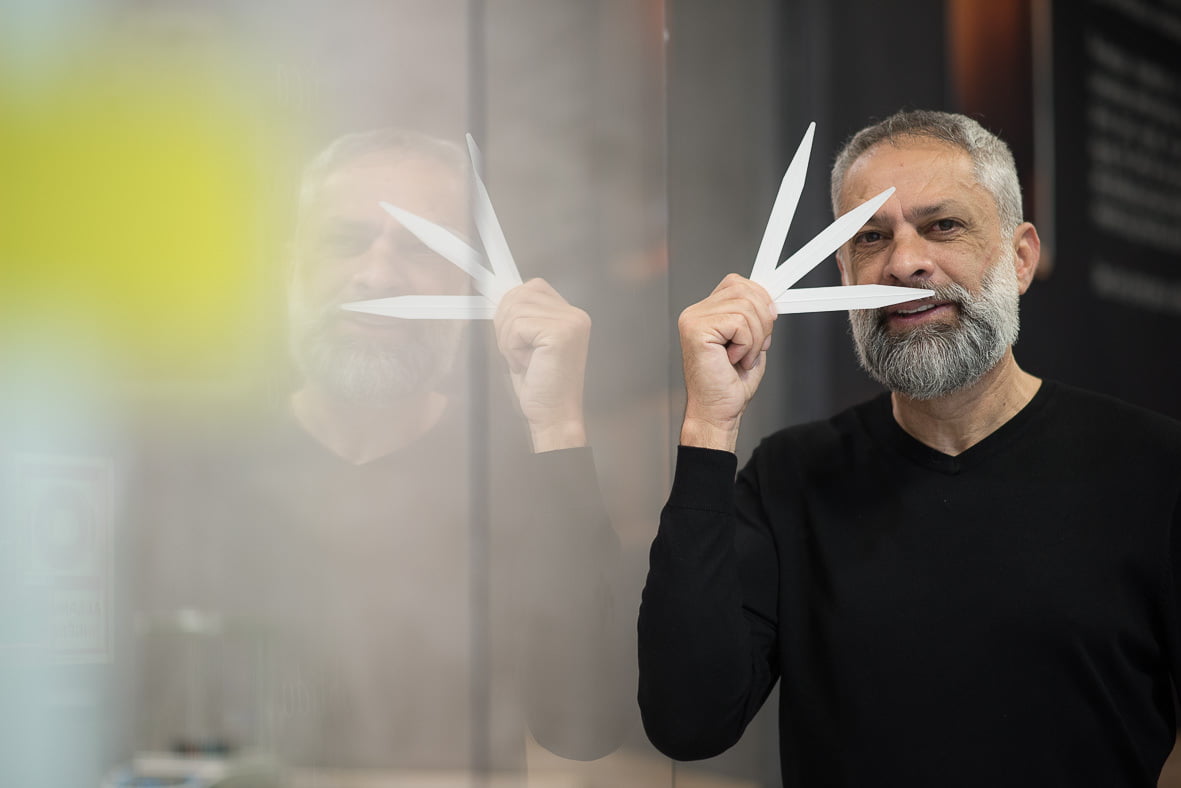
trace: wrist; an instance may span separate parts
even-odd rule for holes
[[[584,422],[580,420],[570,420],[542,425],[530,425],[530,435],[534,453],[540,453],[564,449],[582,447],[587,445],[587,436]]]
[[[720,422],[686,415],[683,421],[680,434],[680,445],[721,450],[735,453],[739,429],[739,419],[727,420]]]

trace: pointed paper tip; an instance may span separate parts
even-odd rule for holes
[[[465,137],[470,157],[474,167],[478,169],[482,169],[482,159],[481,152],[472,134],[468,131],[465,135]]]
[[[868,200],[865,201],[865,205],[871,205],[875,211],[881,206],[895,193],[896,189],[892,185]]]
[[[809,124],[804,134],[798,147],[799,150],[806,150],[810,151],[813,141],[816,125],[817,124],[813,121],[809,123]]]

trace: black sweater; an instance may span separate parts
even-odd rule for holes
[[[781,680],[780,731],[782,772],[785,786],[1153,786],[1175,739],[1172,681],[1180,666],[1177,571],[1181,547],[1172,536],[1181,522],[1181,424],[1116,401],[1047,382],[1024,410],[980,443],[954,458],[931,449],[906,434],[893,420],[886,395],[821,422],[789,428],[764,440],[734,484],[735,456],[727,452],[681,447],[673,487],[655,540],[639,618],[640,700],[647,735],[669,757],[688,760],[714,756],[735,743],[777,680]]]

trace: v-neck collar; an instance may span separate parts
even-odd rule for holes
[[[950,455],[928,446],[906,432],[894,419],[890,396],[887,392],[865,404],[861,414],[862,422],[875,439],[906,459],[932,471],[949,475],[956,475],[1010,445],[1049,404],[1059,387],[1053,381],[1043,380],[1033,398],[1016,414],[987,436],[958,455]]]

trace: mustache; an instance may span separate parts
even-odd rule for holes
[[[953,304],[962,310],[974,302],[977,298],[961,285],[952,282],[936,285],[920,282],[902,284],[897,286],[913,288],[932,290],[935,294],[922,300],[926,302],[944,302]],[[863,310],[871,313],[878,324],[883,325],[887,322],[890,307],[879,307],[871,310]]]
[[[325,303],[310,303],[300,295],[296,295],[288,302],[288,313],[297,323],[307,326],[323,326],[346,312],[342,308],[343,304],[352,302],[358,299],[333,299]]]

